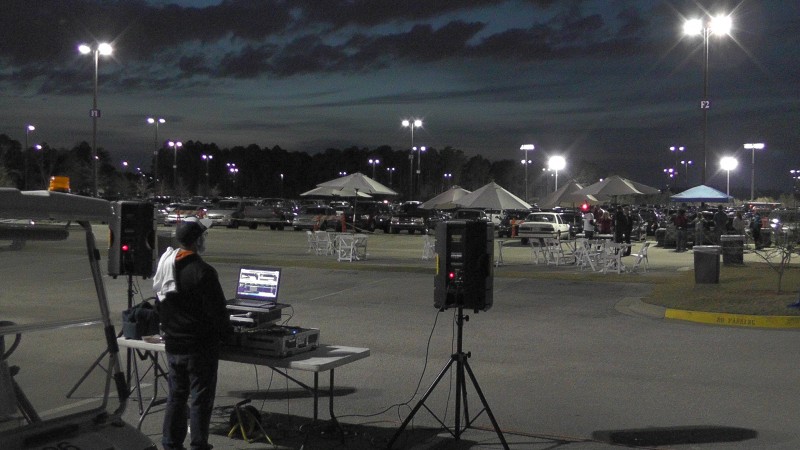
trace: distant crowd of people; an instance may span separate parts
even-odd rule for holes
[[[583,213],[583,228],[585,237],[589,239],[594,238],[595,234],[607,235],[614,234],[614,242],[630,244],[634,224],[634,220],[631,214],[630,207],[618,206],[612,218],[611,214],[598,206]],[[627,246],[625,250],[624,256],[630,255],[631,247]]]

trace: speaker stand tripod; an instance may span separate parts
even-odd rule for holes
[[[464,322],[470,319],[463,314],[463,306],[459,305],[457,309],[457,352],[451,355],[451,359],[442,369],[436,378],[388,443],[388,449],[392,448],[394,443],[419,410],[423,407],[458,441],[465,430],[485,411],[488,416],[497,435],[504,449],[510,449],[473,372],[467,359],[472,355],[463,351],[463,328]],[[455,419],[454,428],[448,427],[425,403],[438,384],[455,364],[456,372]],[[465,373],[469,375],[471,382],[483,405],[483,409],[470,419],[468,408]],[[463,400],[464,421],[462,427],[461,406]]]
[[[66,395],[66,398],[70,398],[88,377],[95,368],[99,367],[108,373],[108,370],[100,364],[110,351],[106,348],[96,359],[93,363],[70,390]],[[129,310],[132,308],[134,292],[133,289],[133,275],[129,274],[127,276],[127,307]],[[130,386],[131,376],[131,364],[133,355],[132,350],[128,347],[126,354],[126,375],[127,385]],[[141,414],[142,404],[141,392],[138,394],[140,414]],[[117,338],[122,337],[122,330],[117,334]],[[136,371],[136,375],[138,378],[138,368]]]

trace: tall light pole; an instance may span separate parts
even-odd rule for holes
[[[709,71],[709,38],[712,34],[721,36],[725,36],[729,34],[732,26],[732,20],[730,16],[724,15],[718,15],[713,17],[709,17],[705,19],[695,19],[687,20],[684,24],[684,34],[691,36],[701,35],[703,39],[703,45],[704,51],[703,55],[704,61],[703,97],[700,102],[700,107],[703,113],[703,157],[702,184],[706,184],[707,164],[707,143],[708,111],[711,105],[708,97]]]
[[[149,117],[146,119],[147,123],[151,125],[155,125],[154,147],[153,162],[153,172],[155,181],[157,184],[159,179],[158,162],[158,154],[160,146],[158,140],[158,133],[159,125],[164,123],[167,121],[163,118]],[[163,182],[161,185],[161,193],[163,196]]]
[[[548,166],[549,170],[553,170],[555,173],[555,190],[558,190],[558,172],[566,167],[566,160],[561,156],[556,155],[549,158],[548,162]]]
[[[673,179],[677,176],[677,172],[674,168],[668,167],[670,168],[664,168],[663,171],[668,180],[669,178],[667,187],[669,188],[669,187],[672,183],[671,179]]]
[[[524,159],[521,161],[524,166],[524,172],[525,194],[525,202],[528,202],[529,197],[528,196],[528,166],[533,162],[528,159],[528,151],[531,150],[531,152],[535,148],[533,144],[524,144],[526,145],[521,145],[520,150],[524,150]]]
[[[416,149],[414,145],[414,129],[422,127],[423,123],[421,119],[405,119],[400,123],[404,127],[409,127],[411,134],[411,164],[410,185],[410,189],[409,196],[413,197],[414,194],[413,189],[413,154]],[[420,171],[419,164],[418,162],[417,176],[419,179]]]
[[[393,186],[392,181],[392,176],[395,170],[396,170],[395,167],[387,167],[386,169],[389,175],[389,186],[391,187]]]
[[[721,158],[720,163],[721,168],[727,172],[727,185],[726,194],[730,196],[730,189],[729,191],[730,183],[730,171],[735,170],[738,165],[738,160],[733,157],[728,156]]]
[[[685,151],[685,147],[683,146],[670,146],[669,151],[673,154],[675,163],[672,167],[677,168],[679,156],[678,157],[679,153],[683,153]]]
[[[238,187],[236,181],[237,175],[239,171],[239,169],[235,163],[226,163],[227,168],[232,180],[234,189],[234,194],[238,195]]]
[[[182,142],[178,141],[169,141],[168,146],[174,148],[173,171],[173,189],[174,193],[177,193],[177,150],[183,146]]]
[[[443,186],[442,191],[446,191],[450,185],[451,183],[452,175],[453,177],[452,173],[444,173],[443,176]]]
[[[426,151],[425,145],[420,147],[413,147],[413,150],[417,151],[417,168],[416,172],[417,178],[417,195],[420,196],[421,194],[421,154]]]
[[[688,167],[694,164],[692,160],[681,160],[680,162],[684,169],[686,187],[688,188],[689,187],[688,176]]]
[[[285,174],[281,173],[279,174],[280,180],[280,185],[279,194],[280,198],[282,198],[284,197],[283,193],[284,175]]]
[[[368,161],[371,166],[372,166],[372,177],[374,181],[375,179],[375,166],[379,164],[380,162],[380,160],[376,158],[370,158]]]
[[[35,130],[35,126],[28,124],[25,128],[25,147],[22,152],[23,160],[23,189],[26,190],[28,189],[28,161],[29,137],[29,133]]]
[[[213,159],[213,155],[208,154],[202,154],[201,157],[205,162],[206,169],[205,173],[206,181],[206,196],[210,196],[210,185],[209,164],[212,159]]]
[[[755,153],[755,150],[762,150],[766,147],[764,143],[745,143],[744,146],[745,149],[751,149],[752,153],[751,168],[751,183],[750,200],[755,200],[754,193],[754,188],[755,166],[755,161],[754,157]]]
[[[93,107],[90,111],[90,115],[93,120],[92,149],[93,185],[93,193],[96,198],[98,195],[98,168],[96,140],[97,130],[97,120],[100,116],[100,111],[97,106],[99,55],[107,56],[112,54],[113,49],[111,45],[107,43],[100,43],[94,48],[86,44],[79,45],[78,49],[81,54],[86,54],[93,53],[94,59],[94,84]]]

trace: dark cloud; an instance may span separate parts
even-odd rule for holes
[[[558,13],[556,1],[531,0],[527,2],[550,16],[548,20],[533,21],[529,28],[502,30],[486,35],[487,23],[493,19],[483,12],[479,20],[452,19],[436,24],[424,22],[456,13],[469,18],[470,12],[501,4],[507,0],[408,0],[399,5],[395,0],[302,0],[229,0],[209,7],[155,6],[142,0],[73,0],[30,2],[25,0],[7,0],[0,22],[5,44],[0,50],[0,60],[7,61],[14,78],[29,80],[44,64],[66,75],[63,80],[49,79],[42,82],[42,92],[65,92],[70,69],[76,62],[76,43],[107,40],[115,44],[115,58],[128,73],[108,75],[104,82],[136,87],[130,68],[136,68],[142,77],[158,78],[161,83],[196,77],[247,79],[264,76],[287,77],[299,74],[366,71],[390,67],[398,62],[426,63],[467,57],[517,61],[535,61],[601,51],[613,51],[618,46],[634,48],[647,26],[638,11],[628,6],[609,19],[596,14],[583,15],[577,2]],[[403,31],[381,32],[376,27],[386,24]],[[612,20],[620,24],[614,30],[608,23]],[[348,26],[356,27],[348,32],[341,29]]]

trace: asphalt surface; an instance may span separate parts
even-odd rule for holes
[[[495,268],[494,306],[487,312],[470,312],[464,331],[464,350],[470,353],[469,363],[511,449],[600,449],[624,447],[726,449],[800,449],[797,363],[800,359],[797,331],[724,327],[665,320],[660,309],[643,307],[639,301],[650,291],[649,279],[693,268],[693,255],[650,247],[650,270],[645,274],[609,274],[601,281],[561,280],[540,275],[577,269],[532,264],[529,249],[513,244],[504,249],[504,265]],[[439,313],[433,306],[433,261],[422,260],[422,236],[370,235],[367,260],[350,263],[306,252],[306,234],[290,231],[211,229],[206,258],[218,269],[225,291],[232,296],[238,265],[254,263],[283,266],[281,301],[292,305],[287,324],[321,329],[321,342],[369,348],[372,356],[336,370],[335,411],[346,434],[331,431],[326,399],[320,404],[322,422],[311,425],[312,403],[307,394],[264,368],[221,362],[212,444],[218,449],[249,448],[383,448],[455,350],[454,309]],[[90,315],[96,307],[80,233],[74,233],[66,243],[30,243],[21,251],[0,250],[0,310],[4,319],[24,324],[36,315],[57,319]],[[102,340],[88,339],[77,329],[56,342],[46,333],[27,334],[12,358],[21,368],[20,383],[32,402],[48,413],[102,350]],[[486,414],[479,415],[457,444],[426,408],[453,428],[455,372],[446,374],[394,447],[410,449],[458,448],[491,449],[502,448]],[[247,397],[260,412],[274,446],[261,441],[253,443],[227,437],[232,406]],[[126,308],[128,286],[124,278],[105,278],[114,319]],[[142,430],[156,442],[160,442],[161,406],[145,419]],[[134,278],[134,299],[150,296],[150,281]],[[97,388],[90,380],[77,391],[82,402],[92,403]],[[473,417],[480,411],[480,400],[468,382],[469,411]],[[132,424],[138,420],[138,401],[131,401],[123,417]],[[106,228],[97,226],[98,247],[105,246]],[[142,393],[151,394],[152,379],[147,375]],[[310,374],[296,373],[297,378],[310,383]],[[167,394],[162,383],[158,396]]]

